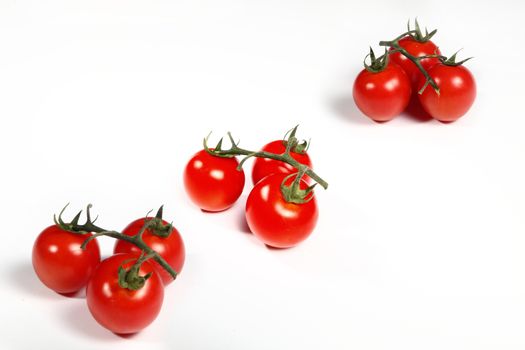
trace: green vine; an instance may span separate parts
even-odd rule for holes
[[[143,234],[147,230],[161,237],[167,237],[173,230],[172,224],[165,225],[162,220],[163,206],[160,207],[155,217],[147,218],[144,224],[137,234],[129,236],[114,230],[107,230],[95,225],[96,218],[92,221],[90,210],[93,205],[89,204],[86,209],[86,221],[83,225],[78,223],[82,212],[81,210],[70,222],[65,222],[62,218],[63,213],[69,204],[61,210],[58,216],[53,217],[55,224],[64,230],[78,234],[94,233],[82,243],[81,248],[85,249],[89,242],[98,237],[102,236],[106,236],[125,241],[137,246],[142,252],[141,256],[129,271],[119,269],[119,283],[129,289],[135,290],[140,288],[148,277],[138,275],[140,265],[145,261],[151,258],[164,268],[174,279],[177,277],[177,272],[155,251],[144,242],[142,238]]]
[[[214,156],[226,158],[232,158],[236,156],[244,156],[239,163],[238,170],[241,170],[243,165],[249,158],[253,157],[266,158],[284,162],[297,169],[297,173],[292,174],[289,176],[296,176],[291,185],[285,185],[289,177],[284,180],[281,186],[281,191],[286,201],[298,204],[307,202],[312,199],[311,193],[317,184],[327,190],[329,184],[310,168],[294,159],[291,155],[292,152],[304,153],[310,144],[303,140],[298,140],[296,136],[298,125],[286,134],[287,139],[284,140],[286,147],[285,151],[281,154],[277,154],[264,151],[252,151],[240,148],[230,132],[226,133],[232,145],[229,149],[222,149],[223,138],[220,139],[218,143],[213,149],[208,146],[209,135],[203,139],[203,147],[208,153]],[[299,184],[304,175],[308,176],[317,183],[311,186],[304,190],[300,189]]]

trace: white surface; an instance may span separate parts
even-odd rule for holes
[[[2,244],[0,300],[0,349],[33,349],[44,343],[48,349],[445,349],[523,349],[525,345],[525,184],[525,148],[523,108],[524,49],[517,41],[523,34],[523,4],[518,1],[382,1],[353,3],[349,1],[49,1],[11,1],[0,1],[0,117]],[[167,216],[182,233],[187,247],[186,266],[178,281],[168,288],[162,313],[154,324],[133,338],[119,338],[97,325],[81,298],[66,299],[39,284],[29,263],[33,240],[67,201],[76,210],[91,202],[104,227],[118,228],[164,203]],[[249,188],[233,209],[220,214],[204,214],[189,202],[182,187],[181,172],[188,158],[201,147],[201,138],[213,129],[217,137],[229,129],[250,149],[277,138],[298,122],[301,136],[312,137],[311,155],[319,173],[331,183],[328,191],[318,191],[321,221],[312,237],[294,250],[268,250],[243,228],[243,207]],[[350,95],[351,85],[369,46],[403,32],[407,18],[416,16],[430,28],[440,28],[435,40],[445,54],[464,47],[463,56],[476,56],[468,65],[478,80],[478,98],[469,114],[456,123],[420,122],[404,116],[382,126],[369,121],[352,107],[342,116],[332,103],[341,90]],[[107,256],[113,243],[109,238],[101,243]]]

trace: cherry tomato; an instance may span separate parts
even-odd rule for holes
[[[451,122],[456,120],[465,114],[471,108],[476,96],[476,86],[474,78],[470,71],[462,65],[454,66],[439,63],[433,67],[428,71],[429,75],[434,79],[440,90],[439,96],[430,85],[419,95],[419,99],[423,107],[431,116],[440,121],[445,122]],[[423,87],[425,81],[424,76],[420,82],[419,89]]]
[[[286,248],[295,246],[307,238],[311,233],[315,227],[318,217],[318,211],[315,196],[308,202],[301,204],[286,202],[280,189],[281,182],[289,175],[277,173],[268,176],[264,178],[255,185],[248,197],[246,205],[246,219],[249,227],[253,234],[266,244],[273,247],[280,248]],[[304,189],[309,185],[303,180],[301,180],[300,188]],[[286,181],[288,185],[294,180],[293,176]]]
[[[393,62],[389,62],[383,70],[378,72],[373,72],[363,69],[356,78],[353,88],[353,97],[359,109],[372,120],[380,122],[389,121],[404,111],[410,101],[411,91],[410,81],[403,69]]]
[[[151,276],[140,289],[132,290],[120,286],[118,273],[120,266],[128,270],[136,261],[138,256],[134,254],[116,254],[102,261],[94,272],[87,286],[87,305],[95,320],[104,327],[117,334],[125,334],[136,333],[151,324],[159,313],[163,302],[164,290],[162,281],[152,265],[146,261],[141,266],[139,275],[143,276],[151,272]]]
[[[49,288],[59,293],[66,294],[77,292],[85,286],[96,267],[100,261],[100,251],[98,243],[95,239],[88,243],[85,250],[81,249],[82,243],[92,234],[77,234],[66,231],[56,225],[52,225],[43,230],[37,238],[34,244],[32,252],[32,263],[35,271],[40,280]]]
[[[185,167],[184,174],[184,182],[187,193],[194,203],[203,210],[215,212],[225,210],[232,206],[241,194],[244,187],[245,177],[243,170],[236,170],[239,163],[236,158],[224,158],[211,155],[203,150],[194,155]]]
[[[291,174],[297,172],[296,168],[284,162],[267,158],[256,158],[252,170],[252,179],[254,184],[255,184],[268,175],[276,173]],[[278,154],[284,153],[286,149],[286,141],[280,140],[276,140],[265,145],[262,149],[262,151]],[[312,169],[312,163],[309,156],[306,152],[300,153],[292,151],[289,153],[294,159]]]
[[[182,238],[177,230],[173,227],[172,231],[168,236],[164,238],[154,234],[151,229],[146,229],[142,236],[143,241],[154,250],[179,274],[183,267],[185,259],[185,247]],[[114,253],[133,253],[140,255],[141,251],[138,247],[131,243],[121,240],[117,240],[114,247]],[[154,218],[141,218],[130,223],[122,232],[124,235],[133,236],[139,232],[145,223],[146,219],[150,220]],[[154,266],[162,279],[165,286],[174,280],[167,271],[154,260],[148,261]],[[166,221],[162,220],[163,225],[169,225]]]
[[[429,55],[440,54],[438,47],[430,40],[421,42],[410,36],[407,36],[399,40],[399,45],[412,55],[416,57]],[[420,79],[423,75],[416,65],[405,56],[399,52],[394,52],[389,55],[391,60],[399,65],[407,74],[410,79],[413,90],[415,92]],[[424,58],[420,62],[427,72],[431,67],[439,62],[438,58]]]

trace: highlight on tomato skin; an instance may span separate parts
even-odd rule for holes
[[[146,229],[142,236],[143,241],[151,248],[155,251],[180,275],[185,261],[185,246],[181,236],[177,229],[174,226],[168,237],[161,237],[154,234],[150,229]],[[113,253],[132,253],[140,255],[141,251],[136,245],[122,240],[116,240]],[[133,236],[141,230],[145,223],[145,219],[153,219],[151,218],[141,218],[132,222],[122,230],[122,233],[129,236]],[[148,262],[153,265],[162,279],[165,286],[174,281],[173,277],[159,264],[153,259]],[[163,225],[168,225],[168,221],[162,220]]]
[[[155,320],[161,309],[164,297],[164,287],[161,278],[154,267],[147,261],[142,264],[139,271],[141,276],[151,273],[151,277],[146,280],[142,288],[134,291],[120,286],[118,273],[121,266],[128,269],[136,262],[138,256],[134,254],[116,254],[102,261],[93,274],[87,286],[86,297],[88,307],[92,315],[98,323],[107,329],[117,334],[132,334],[143,330]]]
[[[37,238],[33,246],[32,255],[32,263],[34,270],[41,282],[49,288],[58,293],[65,294],[70,294],[75,293],[85,287],[88,281],[101,259],[100,254],[100,249],[96,239],[91,240],[84,251],[81,247],[82,244],[88,237],[93,236],[89,233],[83,234],[77,234],[66,231],[56,225],[52,225],[43,230]]]
[[[236,158],[224,158],[211,155],[205,150],[201,150],[194,155],[187,164],[184,171],[184,186],[191,200],[204,211],[217,212],[225,210],[231,207],[237,200],[240,196],[244,187],[245,179],[244,171],[237,169],[239,163]]]
[[[280,189],[282,181],[289,175],[277,173],[264,178],[255,185],[248,197],[245,211],[247,223],[252,233],[266,245],[277,248],[288,248],[296,246],[310,236],[316,225],[318,218],[318,208],[315,197],[313,194],[311,200],[305,203],[299,204],[286,202]],[[306,189],[308,185],[305,180],[301,180],[300,189]],[[290,177],[285,184],[290,185],[296,177]]]
[[[254,163],[252,169],[252,178],[253,184],[257,184],[260,180],[269,175],[276,173],[289,174],[296,173],[297,169],[290,164],[277,160],[259,157],[254,160]],[[282,140],[275,140],[265,145],[261,150],[262,151],[278,154],[284,153],[286,149],[286,141]],[[298,162],[312,168],[312,162],[307,152],[299,153],[291,149],[290,155]]]
[[[427,87],[418,97],[423,108],[434,118],[442,122],[446,123],[455,121],[467,113],[473,104],[476,96],[476,85],[475,80],[471,72],[463,65],[448,65],[443,63],[439,63],[431,68],[428,72],[431,77],[435,80],[440,90],[438,95],[432,88]],[[424,86],[425,81],[423,78],[419,83],[419,90]]]
[[[373,72],[363,69],[359,74],[355,80],[353,88],[353,98],[358,108],[367,116],[371,119],[377,122],[384,122],[389,121],[403,112],[408,105],[412,91],[410,80],[404,70],[399,65],[389,61],[385,68],[378,72]]]

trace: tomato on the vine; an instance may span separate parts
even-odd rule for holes
[[[282,161],[261,157],[255,159],[252,170],[252,179],[254,184],[256,184],[262,179],[267,176],[275,173],[290,174],[297,172],[297,169],[289,164]],[[278,154],[282,154],[286,151],[287,141],[283,140],[276,140],[265,145],[261,150],[262,151]],[[309,156],[306,151],[302,149],[298,151],[295,149],[291,149],[290,156],[300,163],[312,168],[312,163]]]
[[[194,203],[202,209],[206,211],[216,212],[225,210],[232,206],[241,194],[245,183],[245,177],[243,169],[237,170],[239,163],[236,158],[224,158],[211,155],[205,150],[201,150],[193,156],[187,164],[184,171],[184,182],[187,193]]]
[[[456,120],[465,114],[471,108],[476,96],[476,84],[473,76],[467,68],[460,64],[451,64],[438,63],[428,71],[429,75],[433,78],[439,88],[439,94],[428,85],[423,93],[418,95],[422,106],[431,116],[440,121],[445,122],[451,122]],[[426,79],[422,78],[419,83],[419,89],[423,88]]]
[[[424,38],[418,39],[412,36],[407,36],[399,40],[398,44],[414,57],[418,57],[432,55],[440,55],[440,49],[428,38]],[[398,64],[407,74],[410,79],[413,90],[415,92],[420,79],[424,76],[415,64],[404,55],[398,51],[394,51],[389,54],[392,61]],[[424,69],[428,71],[433,65],[439,63],[439,59],[435,57],[431,57],[422,59],[421,58],[420,62]]]
[[[151,324],[159,313],[163,302],[164,292],[164,287],[161,279],[152,265],[146,261],[140,266],[139,275],[144,276],[151,274],[140,289],[133,290],[122,286],[119,282],[119,268],[129,269],[138,259],[137,254],[116,254],[101,262],[93,274],[87,286],[86,295],[88,307],[96,321],[104,327],[117,334],[125,334],[136,333]]]
[[[410,101],[411,91],[411,86],[410,81],[403,69],[393,62],[388,62],[385,67],[378,68],[374,71],[366,68],[361,71],[354,82],[353,91],[353,97],[359,109],[372,120],[380,122],[389,121],[404,111]]]
[[[89,242],[84,250],[81,247],[82,243],[88,238],[92,236],[90,233],[80,234],[69,232],[56,225],[52,225],[43,230],[37,238],[34,244],[32,252],[32,263],[35,271],[39,279],[49,288],[59,293],[66,294],[77,292],[85,286],[100,261],[100,251],[98,243],[95,238]]]
[[[146,228],[142,236],[143,242],[155,251],[179,274],[183,268],[185,257],[185,247],[181,236],[175,227],[172,227],[171,233],[167,237],[163,237],[155,233],[155,229]],[[165,220],[149,217],[138,219],[130,223],[122,232],[124,235],[133,236],[137,234],[142,228],[147,220],[161,220],[163,226],[170,225]],[[134,244],[121,240],[117,240],[114,247],[114,253],[131,253],[140,254],[141,250]],[[150,263],[156,268],[165,286],[173,281],[173,277],[159,264],[152,259]]]
[[[264,178],[255,185],[248,197],[246,205],[246,219],[249,227],[253,234],[268,246],[279,248],[286,248],[295,246],[307,238],[311,233],[315,227],[318,217],[318,210],[315,197],[313,193],[310,194],[307,202],[299,204],[286,201],[281,190],[281,185],[287,176],[289,177],[285,184],[290,185],[296,177],[284,174],[277,173]],[[306,189],[308,185],[305,180],[301,180],[300,185],[300,189]]]

